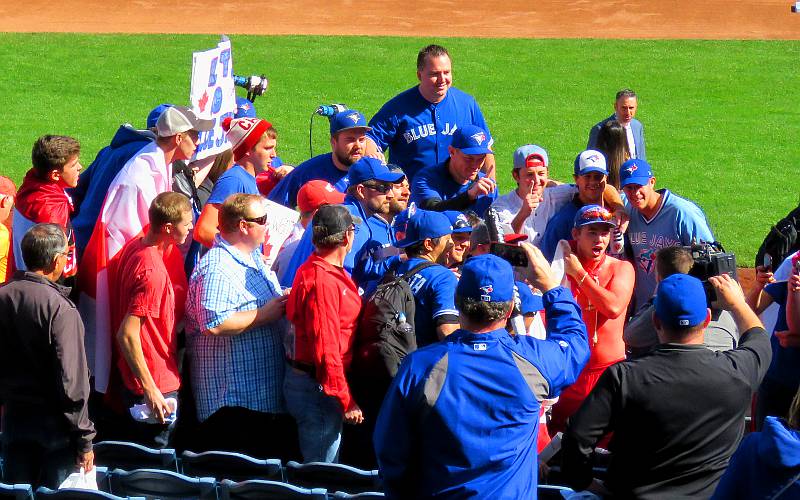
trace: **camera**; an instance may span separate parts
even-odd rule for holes
[[[706,294],[706,300],[709,307],[711,307],[711,303],[717,299],[715,290],[708,280],[711,276],[716,276],[727,274],[736,281],[737,277],[737,271],[735,254],[725,251],[719,242],[703,242],[699,243],[695,243],[684,248],[690,251],[694,262],[689,274],[701,280]]]
[[[269,82],[265,75],[260,75],[244,76],[234,75],[233,77],[235,85],[243,88],[247,91],[247,99],[251,101],[255,101],[255,97],[263,95],[267,90]]]
[[[499,215],[494,207],[490,207],[485,214],[485,223],[488,230],[490,241],[490,253],[499,257],[505,260],[515,267],[528,267],[528,256],[522,247],[504,243],[504,234],[499,219]]]

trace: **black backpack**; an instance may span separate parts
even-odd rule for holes
[[[354,352],[353,369],[359,376],[385,376],[394,377],[400,364],[406,355],[417,348],[414,324],[415,300],[408,281],[411,276],[426,268],[437,264],[427,261],[417,265],[401,276],[396,275],[396,266],[388,271],[375,291],[366,302],[359,323],[357,333],[358,344]]]
[[[756,267],[763,265],[764,254],[769,254],[772,259],[772,269],[775,270],[783,261],[787,256],[800,248],[798,244],[798,234],[797,227],[800,220],[800,206],[793,210],[785,217],[772,226],[768,234],[765,238],[756,256]]]

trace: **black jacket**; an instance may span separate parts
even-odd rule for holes
[[[5,405],[3,440],[30,440],[39,441],[52,446],[52,441],[66,438],[82,452],[89,451],[95,434],[94,426],[88,416],[89,383],[84,341],[84,327],[75,305],[68,299],[69,289],[52,282],[36,273],[19,271],[14,276],[13,280],[0,287],[0,383],[0,399]]]

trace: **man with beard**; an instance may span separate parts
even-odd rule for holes
[[[355,229],[355,238],[351,250],[344,259],[343,268],[351,273],[354,281],[360,285],[379,277],[383,271],[381,267],[386,257],[382,250],[391,244],[393,238],[389,222],[384,218],[389,212],[391,202],[394,198],[393,184],[399,183],[405,176],[401,173],[393,173],[381,161],[374,158],[364,157],[352,165],[348,173],[349,185],[343,205],[363,221]],[[282,286],[291,286],[297,270],[313,252],[311,233],[306,232],[300,242],[290,263],[281,279]]]
[[[345,110],[334,115],[330,121],[330,138],[332,152],[316,156],[302,163],[276,185],[274,189],[269,193],[268,199],[291,208],[296,208],[298,189],[311,180],[321,179],[328,182],[341,192],[346,192],[349,185],[348,172],[351,166],[364,155],[367,138],[365,133],[371,129],[362,114],[355,110]]]

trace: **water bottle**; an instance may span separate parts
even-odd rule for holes
[[[333,104],[329,105],[321,105],[316,109],[315,113],[323,116],[330,117],[340,112],[347,110],[347,107],[343,104]]]
[[[622,233],[619,229],[613,229],[612,240],[610,247],[610,253],[614,255],[622,255],[624,251],[624,237]]]
[[[408,322],[405,313],[401,312],[396,314],[395,320],[397,325],[397,330],[406,335],[412,335],[414,330],[412,326]]]

